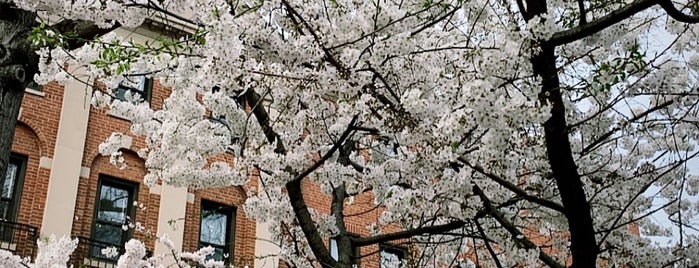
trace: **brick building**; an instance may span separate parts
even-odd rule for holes
[[[217,256],[242,267],[279,267],[278,248],[270,241],[266,223],[258,223],[246,216],[241,206],[246,198],[246,187],[232,187],[203,190],[177,188],[165,185],[149,188],[143,184],[143,177],[146,173],[143,162],[132,149],[145,146],[143,139],[133,138],[131,148],[122,148],[128,167],[122,169],[111,164],[109,157],[98,154],[98,146],[114,132],[129,133],[129,121],[90,106],[90,88],[77,81],[63,85],[55,83],[40,87],[26,89],[12,147],[12,155],[7,174],[4,178],[0,202],[0,248],[12,251],[19,255],[32,256],[36,254],[35,242],[37,238],[51,234],[76,237],[81,241],[70,262],[76,267],[112,267],[115,260],[101,254],[101,248],[119,246],[132,237],[141,239],[152,253],[168,253],[168,249],[153,238],[167,233],[176,246],[185,251],[195,250],[202,246],[213,246]],[[358,215],[347,219],[348,228],[358,235],[366,235],[370,231],[366,227],[377,219],[380,211],[374,209],[373,199],[369,193],[357,198],[356,204],[366,204],[368,213],[363,213],[362,206],[353,206],[358,211],[347,211]],[[144,78],[129,85],[133,91],[140,92],[152,108],[159,109],[169,92],[158,83]],[[365,256],[361,260],[361,267],[379,267],[379,256],[404,258],[407,252],[402,249],[386,245],[360,248],[356,253]],[[330,197],[322,195],[317,185],[305,182],[303,187],[309,206],[320,212],[329,213]],[[144,27],[133,30],[117,29],[116,33],[139,41],[152,39],[159,34],[151,28]],[[131,222],[140,222],[146,231],[123,230],[122,226]],[[233,155],[225,155],[220,157],[232,163]],[[328,246],[332,247],[333,241],[327,237]],[[249,183],[253,186],[257,181],[253,178]]]

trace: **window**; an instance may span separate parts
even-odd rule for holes
[[[353,267],[359,267],[360,251],[360,247],[358,247],[352,246],[352,250],[350,258],[351,258],[351,262]],[[335,238],[331,238],[329,243],[330,247],[330,253],[332,258],[336,260],[340,259],[339,258],[339,253],[337,241]]]
[[[0,190],[0,221],[16,222],[17,218],[23,183],[23,179],[25,174],[26,168],[27,157],[14,154],[11,154],[7,167],[5,176],[0,177],[0,184],[2,187]],[[4,225],[0,225],[0,241],[12,242],[16,227],[12,225]]]
[[[130,100],[127,97],[127,93],[131,95],[135,100],[131,99],[135,104],[143,102],[150,102],[151,93],[152,89],[152,79],[144,76],[127,76],[124,80],[114,91],[115,97],[120,100],[125,101]]]
[[[19,202],[21,199],[21,193],[27,158],[19,155],[12,154],[8,162],[6,173],[1,182],[2,187],[0,195],[0,219],[13,222],[17,220],[17,213],[19,206]]]
[[[199,246],[201,248],[209,246],[214,249],[214,254],[206,258],[230,263],[230,257],[233,253],[233,244],[235,216],[236,211],[234,207],[223,205],[208,201],[202,200],[201,207],[200,235]]]
[[[41,92],[42,90],[42,86],[37,83],[33,80],[26,86],[27,89],[31,89],[32,90]]]
[[[100,175],[100,179],[95,207],[94,223],[92,230],[92,240],[96,242],[91,247],[90,256],[105,259],[116,260],[116,257],[109,258],[101,253],[101,249],[111,247],[122,248],[131,235],[130,229],[124,230],[123,226],[128,224],[133,218],[135,211],[133,205],[137,188],[137,184],[102,175]]]
[[[380,245],[380,246],[380,254],[379,259],[381,268],[398,268],[403,267],[406,255],[406,249],[398,247],[384,244]]]

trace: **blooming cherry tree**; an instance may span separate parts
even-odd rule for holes
[[[408,239],[417,255],[414,265],[443,267],[477,262],[500,268],[520,264],[584,267],[603,265],[657,266],[695,264],[699,255],[697,236],[686,229],[696,228],[698,178],[688,166],[696,156],[698,98],[697,91],[699,12],[695,1],[644,0],[626,1],[481,0],[329,1],[120,0],[86,1],[15,0],[12,5],[44,18],[61,18],[60,22],[91,22],[97,29],[139,26],[150,18],[166,16],[189,21],[196,29],[178,39],[139,44],[110,33],[92,41],[47,24],[35,27],[29,40],[38,47],[37,82],[75,80],[63,67],[78,65],[110,89],[132,76],[149,75],[172,89],[161,110],[111,98],[109,90],[94,92],[93,103],[131,120],[131,133],[114,134],[100,150],[120,164],[118,145],[124,135],[143,136],[148,145],[140,151],[148,169],[145,182],[204,188],[245,184],[258,171],[261,190],[251,192],[245,206],[246,214],[270,223],[272,233],[281,241],[281,258],[293,266],[351,267],[351,247]],[[371,194],[375,205],[382,208],[380,219],[372,226],[372,236],[354,237],[347,231],[345,210],[356,195]],[[330,216],[310,210],[300,186],[305,179],[318,185],[333,200]],[[679,242],[660,246],[647,237],[666,235],[678,229]],[[339,258],[333,259],[322,238],[336,238]],[[134,249],[126,266],[142,267],[143,255]],[[235,165],[212,160],[217,154],[234,153]],[[661,211],[670,216],[665,224],[652,221],[648,216]],[[402,231],[392,232],[390,226],[399,226]]]

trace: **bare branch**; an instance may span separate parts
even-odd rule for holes
[[[679,167],[684,164],[689,160],[699,155],[699,152],[696,152],[682,160],[677,162],[665,171],[654,178],[642,186],[636,193],[627,203],[621,211],[613,222],[610,228],[610,231],[606,233],[598,242],[598,247],[603,244],[607,237],[611,234],[611,230],[616,226],[618,226],[619,221],[623,218],[624,212],[628,210],[636,199],[642,195],[646,190],[660,179],[671,171]]]
[[[491,202],[478,186],[474,184],[473,188],[473,192],[477,194],[480,198],[488,214],[492,216],[497,222],[515,238],[521,241],[521,245],[528,249],[537,248],[537,246],[531,241],[520,231],[511,223],[493,206]],[[550,267],[558,268],[562,268],[566,266],[564,266],[546,254],[543,250],[539,250],[539,259]]]
[[[528,201],[548,208],[560,212],[564,212],[563,206],[559,204],[549,200],[530,195],[520,188],[508,181],[494,174],[490,173],[486,171],[481,167],[477,165],[471,165],[464,157],[459,157],[458,160],[464,164],[468,166],[477,172],[487,177],[500,185],[513,192],[523,199]]]
[[[457,6],[450,11],[444,14],[438,18],[424,25],[418,29],[412,32],[411,31],[411,36],[414,36],[428,28],[429,28],[442,21],[448,18],[458,11],[460,8],[460,6]]]
[[[493,259],[495,263],[498,268],[503,268],[503,267],[499,260],[488,239],[484,239],[484,242],[487,249]],[[477,228],[480,235],[486,238],[486,235],[482,227],[476,218],[475,223],[475,224]]]
[[[339,150],[343,143],[349,136],[353,132],[354,128],[353,127],[357,120],[359,116],[355,115],[350,122],[346,130],[342,133],[340,137],[335,143],[331,149],[327,152],[317,161],[310,167],[301,173],[297,175],[294,179],[294,181],[299,181],[308,176],[318,168],[338,150]]]
[[[584,155],[608,138],[616,132],[622,129],[620,127],[616,127],[604,134],[588,145],[581,150],[580,155]],[[670,105],[675,102],[673,100],[669,100],[650,109],[640,114],[635,116],[629,120],[624,123],[625,124],[633,123],[633,122],[646,116],[653,112],[661,109],[666,107]]]
[[[349,74],[347,68],[338,60],[335,57],[328,48],[326,48],[318,35],[310,24],[294,9],[288,1],[282,0],[282,2],[288,11],[291,18],[296,18],[300,20],[300,24],[308,30],[313,38],[323,51],[325,55],[326,60],[338,70],[341,77],[346,78]]]

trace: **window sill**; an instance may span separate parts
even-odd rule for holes
[[[122,116],[112,112],[111,110],[107,110],[106,114],[112,117],[122,120],[129,121],[129,122],[132,120],[124,116]]]
[[[91,259],[85,258],[83,262],[83,264],[89,267],[108,268],[114,268],[116,264],[109,262],[95,259]]]
[[[25,91],[27,93],[38,96],[43,97],[45,96],[45,92],[29,88],[26,88]]]
[[[5,242],[7,241],[4,241],[0,242],[0,249],[9,250],[7,251],[15,252],[16,248],[17,248],[17,244],[13,243]]]

